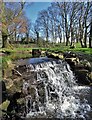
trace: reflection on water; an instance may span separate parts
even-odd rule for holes
[[[22,59],[17,61],[17,65],[21,65],[19,66],[23,65],[36,64],[46,62],[53,61],[53,59],[52,58],[42,57],[40,58],[35,58],[23,59],[25,60]]]
[[[33,87],[34,85],[35,93],[34,91],[35,96],[36,96],[34,101],[32,104],[33,107],[31,109],[26,115],[26,117],[31,118],[35,117],[38,118],[59,118],[63,119],[67,118],[76,119],[90,120],[91,118],[89,114],[91,113],[91,111],[92,99],[91,94],[92,96],[92,88],[84,86],[78,86],[76,82],[75,78],[72,71],[67,63],[61,60],[55,60],[48,58],[36,58],[34,59],[30,59],[22,61],[18,61],[17,68],[17,70],[23,74],[23,73],[27,73],[27,75],[31,75],[33,71],[36,73],[36,78],[35,82],[34,79],[32,82],[32,77],[29,78],[30,82],[36,83],[36,86],[35,84],[30,87]],[[27,77],[26,74],[25,77]]]

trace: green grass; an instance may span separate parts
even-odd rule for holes
[[[2,65],[4,69],[8,68],[9,66],[8,65],[8,61],[10,64],[10,60],[11,62],[22,58],[28,58],[32,57],[32,53],[31,55],[27,50],[29,49],[24,50],[23,48],[22,51],[20,47],[19,49],[21,50],[16,49],[15,51],[15,49],[13,50],[6,49],[5,51],[7,51],[11,53],[8,55],[2,56]]]
[[[81,52],[87,54],[92,54],[92,49],[90,48],[76,48],[74,49],[68,49],[71,51],[77,52]]]
[[[6,51],[12,53],[20,52],[27,51],[31,51],[33,47],[34,48],[38,48],[44,51],[48,50],[53,52],[54,51],[64,52],[67,51],[83,52],[87,54],[92,54],[92,49],[90,48],[81,48],[81,47],[80,43],[76,43],[76,48],[72,49],[71,50],[69,46],[65,46],[65,44],[64,43],[60,43],[54,44],[49,43],[47,48],[46,46],[45,48],[43,47],[37,47],[37,45],[33,44],[35,45],[27,44],[29,45],[20,44],[16,46],[17,45],[14,46],[13,44],[14,48],[12,49],[7,49],[5,48],[1,50]]]
[[[87,54],[92,54],[92,49],[90,48],[77,48],[71,49],[68,47],[56,47],[49,49],[49,51],[54,52],[54,51],[63,52],[70,51],[77,52],[81,52]]]
[[[33,49],[31,48],[26,48],[20,47],[22,48],[14,48],[14,49],[16,52],[21,51],[28,51]]]
[[[79,52],[81,52],[87,54],[92,54],[92,48],[81,48],[81,47],[80,43],[76,43],[76,48],[70,49],[70,47],[69,46],[65,46],[65,44],[57,44],[52,48],[48,49],[53,52],[55,51],[62,52],[70,51]]]
[[[65,44],[64,43],[60,44],[61,43],[57,44],[51,44],[51,42],[48,46],[48,47],[43,48],[45,47],[38,47],[34,45],[34,47],[33,47],[29,45],[17,45],[19,46],[12,48],[14,49],[8,49],[6,48],[0,49],[0,51],[5,51],[10,52],[10,55],[2,56],[4,57],[0,58],[0,64],[2,60],[2,64],[4,68],[7,68],[8,67],[7,62],[8,61],[13,61],[23,58],[28,58],[32,57],[32,54],[29,52],[33,49],[31,48],[38,48],[43,51],[46,51],[47,50],[51,52],[56,52],[54,51],[63,52],[70,51],[77,52],[81,52],[87,54],[92,54],[92,49],[90,48],[81,48],[80,43],[78,43],[76,44],[76,48],[72,49],[71,50],[69,46],[65,46]]]

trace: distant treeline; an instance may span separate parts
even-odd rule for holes
[[[52,41],[52,43],[56,43],[57,41],[61,43],[64,42],[66,46],[73,46],[76,42],[78,43],[79,42],[82,48],[87,47],[91,48],[92,46],[92,2],[52,2],[50,6],[47,9],[43,10],[40,11],[36,20],[35,23],[32,23],[31,20],[28,19],[25,14],[25,6],[30,4],[32,3],[20,2],[16,2],[8,3],[10,2],[4,3],[4,2],[0,4],[2,8],[1,11],[1,16],[2,27],[1,31],[2,43],[2,47],[7,47],[8,44],[6,43],[9,43],[9,40],[16,42],[18,38],[27,38],[24,40],[25,39],[20,40],[25,44],[30,43],[30,37],[33,38],[35,38],[35,40],[37,44],[41,44],[40,42],[40,38],[41,38],[48,43]],[[17,43],[20,43],[19,40]]]

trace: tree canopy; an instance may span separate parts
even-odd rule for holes
[[[83,47],[87,47],[87,43],[91,49],[92,45],[92,2],[80,2],[82,3],[76,2],[53,2],[48,8],[41,11],[40,11],[36,20],[35,23],[31,23],[31,21],[26,17],[24,8],[26,4],[31,4],[29,3],[23,2],[3,3],[2,1],[1,6],[0,26],[2,26],[1,32],[2,34],[2,47],[5,47],[7,42],[8,43],[9,43],[8,38],[9,37],[10,42],[14,41],[18,41],[18,37],[21,36],[21,38],[25,37],[28,44],[29,42],[29,35],[33,36],[37,41],[38,45],[39,43],[39,38],[44,38],[44,39],[47,43],[50,42],[63,42],[67,45],[66,46],[70,45],[71,46],[76,42],[80,42],[82,48]]]

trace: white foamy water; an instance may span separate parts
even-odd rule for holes
[[[39,84],[36,86],[35,87],[36,90],[35,95],[37,100],[37,104],[38,104],[39,109],[37,112],[35,105],[33,105],[34,111],[31,108],[31,110],[27,115],[28,118],[34,117],[49,118],[49,117],[62,118],[62,119],[67,118],[76,119],[76,118],[85,120],[88,118],[87,113],[87,112],[91,111],[90,105],[89,105],[87,100],[84,98],[82,98],[82,101],[80,100],[81,96],[81,90],[84,91],[84,90],[88,91],[89,89],[89,87],[79,86],[77,84],[74,76],[72,71],[70,70],[70,66],[65,62],[63,62],[60,60],[57,61],[53,61],[42,63],[32,65],[31,63],[30,67],[26,67],[28,71],[33,70],[37,72],[37,83],[39,80]]]

